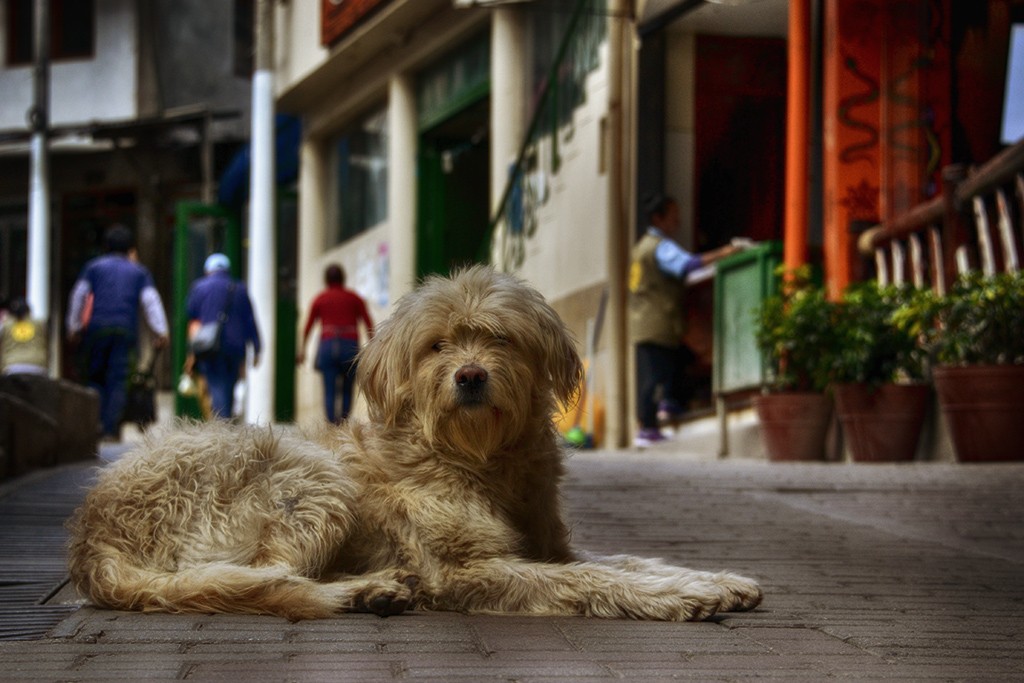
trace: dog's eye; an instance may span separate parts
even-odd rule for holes
[[[436,353],[440,353],[444,348],[444,341],[437,341],[432,345],[431,350]]]
[[[495,338],[496,343],[501,346],[510,346],[512,343],[511,339],[506,336],[501,335],[497,335]]]

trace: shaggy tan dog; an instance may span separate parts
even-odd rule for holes
[[[301,437],[290,430],[208,424],[182,424],[150,437],[140,449],[105,470],[71,523],[70,568],[75,585],[98,606],[137,610],[272,613],[293,620],[326,617],[353,610],[395,615],[412,606],[440,610],[674,620],[699,619],[724,610],[754,608],[762,595],[754,581],[732,574],[699,572],[630,556],[591,558],[572,552],[559,510],[558,485],[564,470],[552,416],[557,400],[570,401],[581,377],[581,362],[561,321],[537,292],[510,276],[476,266],[449,279],[433,278],[402,299],[361,356],[360,371],[371,419]]]

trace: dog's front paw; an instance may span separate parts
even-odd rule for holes
[[[667,591],[663,585],[655,588],[648,598],[626,603],[630,608],[627,613],[634,618],[679,621],[701,621],[722,612],[748,610],[754,609],[762,601],[762,592],[757,583],[750,579],[735,574],[694,572],[688,572]]]
[[[392,581],[373,581],[355,594],[353,604],[354,611],[372,613],[382,617],[394,616],[405,612],[414,602],[415,595],[419,584],[419,578],[414,575],[404,575]]]
[[[635,589],[618,591],[613,596],[593,594],[583,610],[584,615],[606,618],[628,618],[640,620],[671,621],[700,621],[712,616],[720,610],[721,602],[720,592],[710,585],[690,584],[682,590],[666,590],[663,586],[652,590]]]
[[[667,615],[660,615],[654,617],[657,619],[665,619],[673,621],[702,621],[716,614],[721,608],[721,604],[713,592],[703,595],[686,597],[674,602]]]
[[[718,611],[748,611],[757,607],[761,602],[763,598],[762,590],[754,580],[734,574],[724,572],[713,575],[712,582],[721,590],[721,603]]]

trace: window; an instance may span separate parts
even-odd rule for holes
[[[334,185],[336,192],[335,228],[329,236],[331,243],[340,243],[382,222],[387,219],[388,176],[387,157],[388,147],[387,108],[383,107],[360,119],[355,125],[342,133],[334,142]]]
[[[50,0],[50,58],[54,61],[91,58],[95,51],[95,13],[94,0]],[[6,0],[7,18],[7,66],[30,65],[34,59],[34,0]]]
[[[469,104],[485,96],[490,91],[490,34],[485,32],[449,53],[423,71],[417,79],[417,101],[419,125],[421,130],[431,128],[461,111]]]

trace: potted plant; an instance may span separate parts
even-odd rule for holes
[[[939,405],[949,426],[951,438],[959,461],[1001,461],[1022,459],[1024,438],[1024,274],[1008,273],[991,276],[972,273],[957,280],[946,295],[940,296],[928,291],[919,292],[896,312],[895,321],[909,332],[918,336],[929,355]]]
[[[779,291],[765,299],[756,313],[756,341],[766,365],[766,382],[763,393],[754,400],[765,446],[770,460],[824,460],[825,443],[832,412],[831,398],[826,392],[831,376],[831,360],[827,351],[833,348],[837,306],[827,298],[824,289],[811,281],[809,268],[805,266],[793,271],[780,271],[781,283]]]
[[[913,289],[905,287],[880,287],[873,282],[851,284],[843,294],[836,317],[836,346],[832,354],[832,385],[836,412],[850,453],[854,461],[901,461],[914,459],[930,399],[930,387],[924,383],[924,353],[913,333],[895,324],[894,313],[913,297]]]

